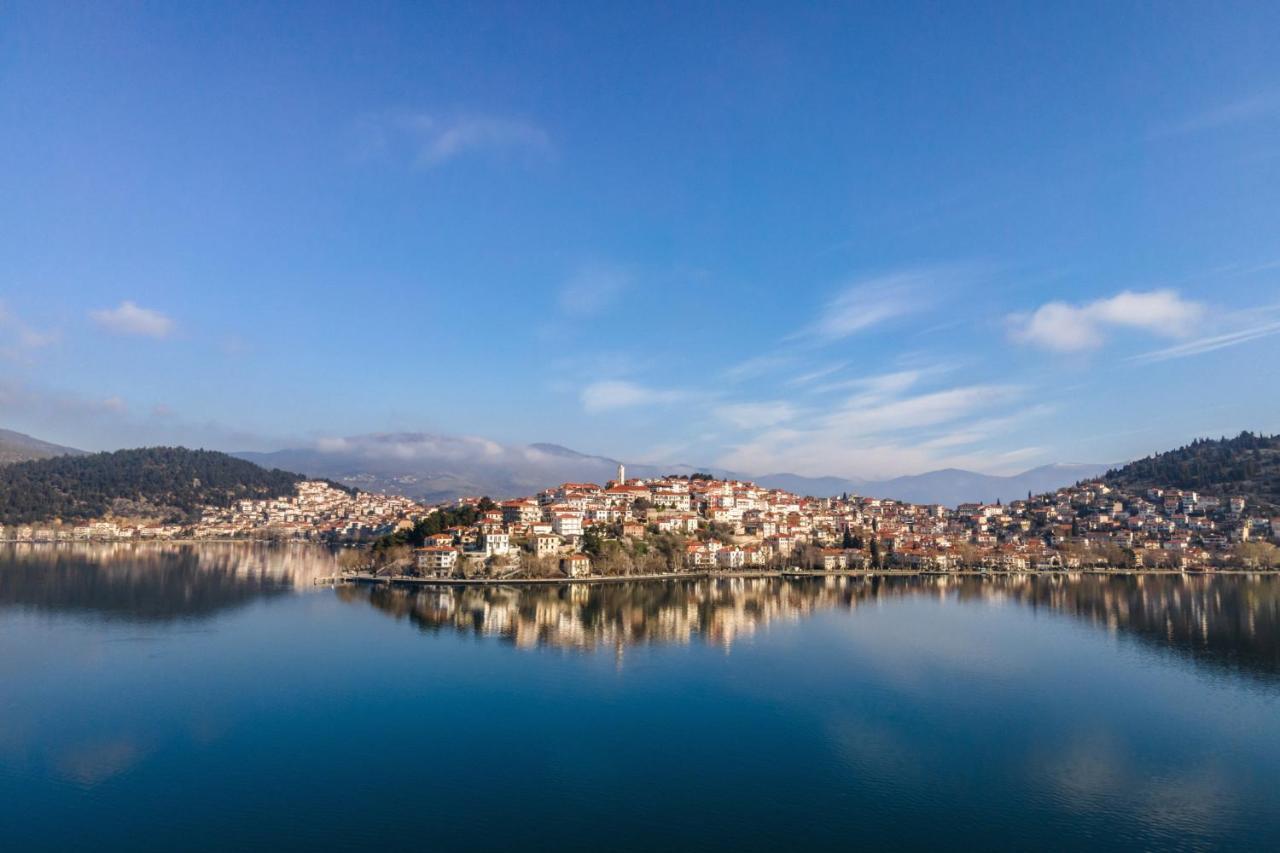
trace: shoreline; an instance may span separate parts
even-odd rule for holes
[[[1201,567],[1188,569],[1160,568],[1111,568],[1089,567],[1015,570],[970,568],[951,570],[902,568],[826,570],[811,570],[792,568],[760,571],[688,572],[671,572],[639,575],[544,578],[425,578],[408,575],[377,576],[364,572],[350,572],[316,579],[315,584],[368,583],[425,586],[482,586],[644,582],[725,578],[780,578],[795,579],[829,577],[937,577],[1103,575],[1280,575],[1280,568]],[[0,539],[0,545],[35,546],[131,545],[136,546],[189,545],[233,545],[306,546],[336,551],[344,549],[367,547],[368,543],[344,543],[299,539],[203,538],[174,538],[170,539],[143,539],[31,540]]]
[[[757,572],[689,572],[620,576],[597,576],[570,578],[428,578],[404,575],[380,576],[367,573],[351,573],[315,579],[314,585],[346,585],[437,587],[480,586],[543,586],[636,583],[653,583],[669,581],[693,581],[723,579],[767,579],[798,580],[832,577],[863,578],[896,577],[1048,577],[1082,575],[1117,576],[1223,575],[1235,576],[1280,575],[1278,570],[1250,569],[1116,569],[1092,568],[1088,569],[1067,569],[1011,571],[1006,570],[990,571],[971,569],[948,571],[902,569],[826,571],[776,570]]]

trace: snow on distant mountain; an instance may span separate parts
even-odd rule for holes
[[[314,447],[235,455],[262,465],[331,479],[369,491],[399,494],[430,502],[448,501],[464,495],[486,495],[498,499],[528,495],[564,482],[605,482],[615,477],[618,459],[586,454],[555,444],[504,445],[484,438],[413,433],[386,433],[320,440]],[[627,464],[628,476],[643,477],[704,472],[719,477],[749,478],[769,488],[780,488],[803,495],[830,496],[848,493],[925,503],[955,504],[977,501],[1007,501],[1056,489],[1106,472],[1108,465],[1049,465],[1011,476],[992,476],[953,468],[878,482],[834,477],[808,477],[784,473],[750,477],[722,469],[684,465]]]

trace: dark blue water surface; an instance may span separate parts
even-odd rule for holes
[[[334,567],[327,552],[297,547],[0,547],[0,848],[7,850],[451,849],[628,850],[736,849],[1280,849],[1280,578],[1258,576],[1184,576],[738,580],[541,588],[397,590],[312,585]]]

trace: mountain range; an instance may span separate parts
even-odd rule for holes
[[[615,477],[619,459],[585,454],[554,444],[507,445],[481,438],[412,433],[391,433],[322,440],[315,447],[235,455],[261,465],[327,478],[369,491],[399,494],[430,502],[445,501],[465,495],[487,495],[497,499],[529,495],[562,482],[604,482]],[[1101,475],[1113,466],[1105,464],[1048,465],[1010,476],[993,476],[954,468],[880,481],[831,477],[808,477],[786,473],[752,476],[713,467],[625,463],[629,478],[702,472],[721,477],[752,480],[762,485],[813,496],[835,496],[846,492],[923,503],[938,503],[951,506],[964,502],[1024,499],[1028,492],[1041,493]]]
[[[443,502],[467,495],[487,495],[499,499],[533,494],[545,488],[565,482],[604,482],[615,477],[619,459],[583,453],[555,444],[508,445],[477,437],[436,435],[425,433],[383,433],[321,440],[313,446],[266,452],[243,452],[231,454],[269,469],[279,469],[332,480],[368,491],[404,495],[427,502]],[[946,469],[885,480],[803,476],[784,472],[754,476],[719,468],[683,464],[665,465],[627,463],[629,477],[653,477],[669,474],[707,473],[722,478],[749,479],[764,485],[806,495],[833,496],[845,493],[951,506],[966,502],[1008,501],[1100,476],[1115,465],[1102,464],[1058,464],[1039,467],[1011,476],[996,476],[958,469]],[[84,455],[84,451],[47,442],[16,432],[0,429],[0,465],[59,456]]]

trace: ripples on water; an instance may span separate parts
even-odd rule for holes
[[[336,568],[330,551],[304,546],[86,544],[0,547],[0,847],[125,849],[434,846],[442,848],[844,848],[1277,849],[1280,764],[1280,577],[1259,575],[1088,575],[697,580],[659,583],[486,587],[315,586]],[[490,834],[494,807],[504,813],[509,829]]]

